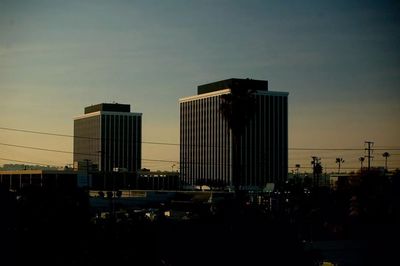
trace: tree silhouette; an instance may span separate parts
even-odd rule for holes
[[[249,88],[249,87],[245,82],[245,86],[241,86],[237,83],[233,83],[230,89],[230,93],[222,95],[219,107],[220,112],[226,121],[231,132],[232,138],[232,148],[233,152],[232,161],[232,184],[237,191],[239,184],[239,167],[238,163],[239,153],[239,142],[240,138],[243,134],[246,127],[252,118],[253,118],[256,111],[255,96],[254,97],[255,90]]]
[[[311,163],[313,166],[313,170],[314,186],[319,186],[319,178],[322,173],[323,169],[323,168],[320,161],[321,158],[315,157],[317,156],[312,156],[312,159]]]
[[[341,164],[345,162],[344,161],[343,158],[336,158],[336,162],[338,165],[338,173],[340,173]]]
[[[388,172],[387,163],[388,157],[390,157],[390,154],[388,152],[384,152],[382,155],[385,159],[385,171]]]
[[[296,179],[295,177],[297,183],[299,180],[299,170],[301,166],[300,164],[295,164],[296,172]]]
[[[360,170],[361,172],[363,168],[363,162],[365,161],[365,157],[359,157],[360,165],[361,163]]]

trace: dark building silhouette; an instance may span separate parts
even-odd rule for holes
[[[229,79],[213,83],[198,86],[198,95],[180,99],[180,168],[182,181],[187,184],[197,184],[202,182],[216,184],[232,185],[232,169],[238,169],[239,185],[242,189],[265,186],[269,182],[278,183],[287,179],[288,159],[288,93],[268,91],[268,81],[244,79]],[[233,87],[240,89],[254,90],[255,110],[254,117],[248,124],[244,124],[245,128],[239,140],[238,157],[233,154],[233,140],[231,131],[226,120],[220,111],[222,101],[221,96],[230,93]],[[235,163],[238,167],[233,167]]]
[[[67,188],[72,188],[77,187],[78,182],[77,177],[77,172],[70,170],[71,171],[48,170],[9,170],[7,171],[0,171],[0,183],[2,186],[11,190],[19,190],[29,186],[50,188],[53,189],[60,187]]]
[[[74,155],[73,162],[80,167],[90,163],[97,165],[100,171],[108,172],[112,171],[116,168],[125,170],[131,172],[135,172],[141,168],[141,142],[142,120],[142,113],[130,113],[130,105],[126,104],[114,104],[103,103],[87,107],[86,106],[84,115],[74,118]]]
[[[179,172],[161,172],[139,171],[135,173],[125,172],[117,172],[107,173],[95,171],[90,171],[90,189],[102,191],[119,190],[176,190],[180,188],[179,176]],[[66,170],[24,170],[0,171],[0,186],[13,191],[18,191],[25,188],[32,187],[40,187],[52,190],[60,188],[65,189],[71,189],[81,187],[86,187],[88,183],[85,171],[75,171],[70,169]]]

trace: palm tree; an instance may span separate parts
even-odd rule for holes
[[[255,95],[254,97],[255,90],[249,89],[248,86],[244,87],[234,83],[230,89],[230,93],[222,95],[219,107],[220,112],[226,121],[230,130],[232,137],[232,183],[236,192],[239,184],[239,176],[238,178],[240,168],[239,164],[239,141],[241,136],[242,136],[247,125],[254,116],[256,109]]]
[[[296,177],[295,175],[296,184],[298,182],[299,178],[299,170],[301,166],[300,164],[295,164],[296,172]]]
[[[338,173],[340,173],[341,164],[345,162],[344,161],[343,158],[336,158],[336,162],[338,165]]]
[[[365,159],[365,157],[359,157],[360,165],[361,163],[360,171],[362,171],[363,167],[363,163]]]
[[[385,171],[388,172],[387,163],[388,157],[390,157],[390,154],[388,152],[384,152],[382,155],[385,159]]]

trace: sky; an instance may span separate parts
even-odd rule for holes
[[[230,78],[249,78],[269,81],[270,90],[289,92],[289,148],[364,148],[364,141],[373,141],[375,149],[374,166],[384,165],[382,154],[386,148],[392,155],[389,159],[389,167],[400,167],[400,150],[392,150],[400,147],[400,5],[398,1],[314,1],[214,0],[184,1],[174,0],[122,1],[89,0],[69,1],[53,0],[0,1],[0,129],[0,165],[17,160],[63,166],[72,163],[72,154],[35,150],[4,145],[8,144],[66,151],[72,151],[73,140],[69,137],[60,137],[5,130],[9,128],[73,135],[73,117],[83,114],[84,107],[103,102],[113,102],[131,104],[132,111],[143,113],[143,142],[179,143],[179,118],[178,99],[195,94],[198,85]],[[364,155],[364,150],[352,151],[297,151],[289,150],[289,167],[300,163],[305,169],[310,166],[311,156],[319,156],[327,170],[335,167],[335,157],[344,157],[343,168],[359,167],[358,158]],[[179,146],[143,144],[143,159],[179,161]],[[155,170],[170,170],[173,162],[143,161],[142,166]]]

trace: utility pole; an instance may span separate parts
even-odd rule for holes
[[[373,146],[374,142],[369,141],[365,141],[365,143],[367,146],[368,147],[364,149],[367,151],[367,155],[365,157],[369,158],[368,159],[368,171],[370,171],[370,164],[371,158],[372,158],[374,157],[370,154],[373,153],[373,149],[371,147]]]

